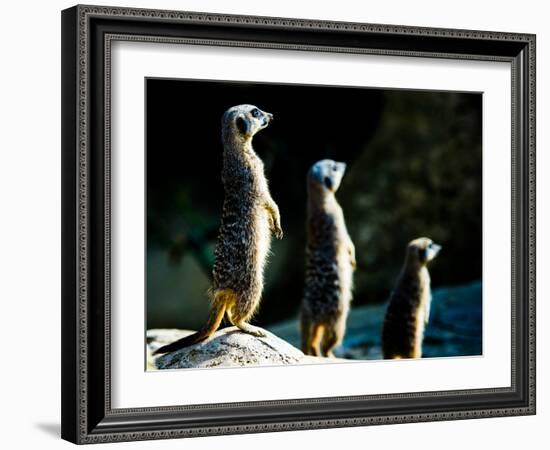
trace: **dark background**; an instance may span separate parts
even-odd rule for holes
[[[266,286],[255,324],[266,325],[297,316],[303,288],[306,197],[305,178],[308,168],[317,160],[328,158],[346,162],[348,168],[337,196],[343,208],[349,232],[356,246],[358,267],[355,276],[354,305],[372,304],[386,301],[402,264],[407,242],[419,236],[428,236],[444,246],[430,270],[433,287],[462,285],[481,278],[482,244],[481,215],[482,201],[481,128],[482,95],[473,93],[431,92],[383,89],[157,79],[147,79],[146,83],[147,177],[147,328],[198,328],[206,318],[208,307],[207,290],[213,262],[213,250],[220,220],[223,192],[220,176],[222,159],[220,123],[223,112],[235,104],[250,103],[275,115],[275,121],[253,139],[253,147],[264,162],[272,196],[280,209],[285,238],[272,244],[272,255],[266,269]]]

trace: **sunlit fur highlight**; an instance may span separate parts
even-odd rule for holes
[[[164,353],[197,343],[209,337],[218,329],[225,314],[230,322],[245,332],[258,336],[265,334],[262,330],[249,324],[260,304],[264,283],[263,279],[266,260],[269,253],[272,232],[278,239],[283,237],[278,206],[271,197],[264,171],[264,164],[252,148],[252,138],[259,131],[268,126],[273,116],[252,105],[240,105],[228,109],[222,117],[222,139],[224,147],[222,177],[225,193],[220,227],[215,252],[215,261],[213,271],[213,282],[210,292],[212,302],[210,318],[205,325],[196,333],[159,349],[155,353]]]

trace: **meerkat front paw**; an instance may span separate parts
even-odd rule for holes
[[[272,232],[277,239],[282,239],[283,237],[283,233],[280,222],[280,218],[279,215],[272,214],[270,217],[270,227]]]
[[[357,263],[355,253],[355,248],[352,243],[352,245],[349,248],[349,250],[350,262],[353,269],[356,269],[357,265]]]
[[[275,222],[273,229],[274,234],[276,238],[280,240],[281,239],[283,238],[283,231],[281,227],[279,222]]]
[[[283,239],[283,233],[280,222],[280,215],[278,207],[272,200],[266,202],[265,206],[266,210],[267,208],[270,227],[271,230],[277,239]]]

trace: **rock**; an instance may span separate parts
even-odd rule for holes
[[[192,333],[190,330],[151,329],[147,331],[148,353],[148,368],[167,369],[258,366],[265,366],[299,364],[328,363],[337,361],[337,358],[323,358],[304,355],[301,351],[268,331],[264,330],[268,336],[259,338],[243,332],[235,327],[230,327],[218,331],[211,337],[205,341],[167,354],[156,356],[150,355],[159,347]]]

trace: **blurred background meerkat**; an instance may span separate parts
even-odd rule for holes
[[[316,162],[310,169],[307,176],[307,236],[305,286],[301,314],[301,327],[302,351],[308,355],[332,356],[332,350],[342,342],[345,333],[346,321],[352,296],[353,272],[356,266],[354,246],[348,234],[342,209],[336,199],[335,194],[339,187],[347,164],[327,159]]]
[[[436,244],[430,239],[423,237],[411,241],[407,246],[405,262],[390,298],[383,325],[382,338],[382,351],[385,359],[415,358],[422,358],[422,345],[425,327],[429,321],[431,298],[430,276],[427,267],[428,263],[434,259],[439,253],[441,246]]]

